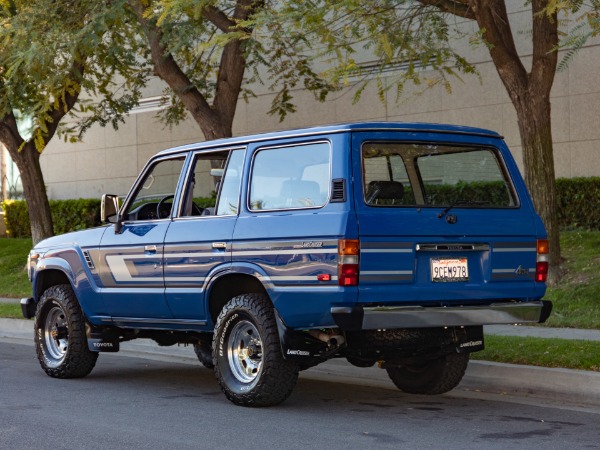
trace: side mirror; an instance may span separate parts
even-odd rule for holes
[[[120,208],[119,201],[119,196],[112,194],[103,194],[101,202],[101,221],[104,223],[115,223],[115,234],[120,232],[121,219],[118,213]]]

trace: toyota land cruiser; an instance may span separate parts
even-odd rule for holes
[[[462,380],[471,353],[484,348],[483,325],[546,321],[553,304],[542,300],[546,289],[548,243],[545,231],[507,146],[497,133],[482,129],[445,125],[406,123],[355,123],[256,135],[194,144],[162,151],[150,160],[121,205],[117,195],[105,195],[101,204],[105,226],[46,239],[30,251],[28,267],[34,295],[21,301],[24,317],[34,318],[35,340],[40,365],[49,376],[60,378],[83,377],[91,372],[100,352],[117,352],[121,342],[137,338],[153,338],[159,345],[192,344],[202,364],[213,369],[225,396],[237,405],[260,406],[278,404],[290,396],[300,371],[332,358],[344,358],[357,367],[380,365],[398,388],[407,393],[437,394],[449,391]]]

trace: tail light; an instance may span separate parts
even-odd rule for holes
[[[359,278],[359,250],[360,248],[358,240],[338,240],[338,284],[341,286],[357,286]]]
[[[548,274],[549,266],[549,243],[547,239],[538,239],[537,242],[537,254],[536,271],[535,280],[538,282],[546,282]]]

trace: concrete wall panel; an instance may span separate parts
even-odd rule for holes
[[[581,177],[600,176],[600,139],[596,140],[571,142],[571,177]]]
[[[600,139],[600,87],[596,93],[581,95],[574,95],[570,97],[569,110],[570,108],[570,132],[574,141],[593,140]]]
[[[555,173],[556,178],[568,178],[572,176],[572,170],[571,166],[572,158],[572,151],[570,143],[555,143],[553,147],[554,151]]]
[[[75,181],[81,178],[81,174],[77,173],[74,155],[73,153],[53,153],[50,148],[42,153],[41,159],[42,158],[46,167],[46,172],[44,172],[44,180],[47,185],[54,183]]]
[[[138,173],[137,158],[138,147],[135,145],[133,146],[121,146],[106,149],[106,172],[110,178],[136,177]]]

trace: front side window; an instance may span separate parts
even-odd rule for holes
[[[239,201],[240,180],[244,155],[244,149],[230,151],[206,152],[198,153],[194,158],[189,179],[186,186],[181,215],[184,217],[193,216],[236,215],[238,211]]]
[[[362,148],[364,191],[365,203],[372,206],[456,206],[496,208],[513,207],[517,205],[514,190],[501,161],[499,153],[493,149],[464,146],[424,144],[392,143],[366,143]]]
[[[330,144],[326,142],[314,143],[283,147],[262,149],[257,152],[254,159],[250,185],[249,209],[253,211],[316,208],[324,206],[329,196],[330,176]]]
[[[130,221],[143,220],[153,220],[166,218],[170,216],[173,202],[179,179],[185,160],[184,156],[174,157],[160,160],[153,164],[150,169],[146,172],[142,181],[139,185],[131,201],[124,216],[126,220]]]

